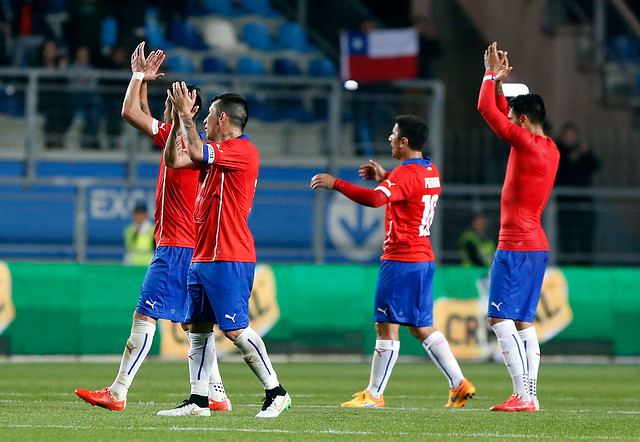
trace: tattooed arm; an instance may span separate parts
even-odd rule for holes
[[[197,131],[195,123],[193,119],[193,112],[196,96],[196,92],[189,93],[184,82],[177,82],[173,84],[171,93],[169,93],[169,97],[172,103],[175,115],[179,118],[173,120],[177,123],[173,126],[177,126],[178,119],[179,121],[180,129],[182,133],[182,141],[189,157],[192,162],[197,163],[201,163],[204,158],[203,148],[204,144]]]

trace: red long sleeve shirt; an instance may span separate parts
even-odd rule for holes
[[[541,216],[546,205],[552,189],[559,162],[559,152],[553,140],[549,137],[536,135],[509,121],[507,115],[509,110],[506,99],[502,94],[495,96],[495,80],[484,80],[480,90],[478,109],[489,125],[498,136],[511,145],[504,183],[501,194],[501,224],[499,236],[498,249],[518,251],[549,251],[549,245],[541,224]],[[495,72],[486,74],[494,76]]]

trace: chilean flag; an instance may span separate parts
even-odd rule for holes
[[[341,73],[344,80],[350,79],[362,82],[377,82],[401,79],[413,79],[417,78],[418,66],[419,40],[417,31],[413,28],[400,28],[398,29],[378,29],[367,32],[350,31],[341,33]]]

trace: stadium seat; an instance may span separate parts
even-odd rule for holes
[[[286,22],[280,26],[278,33],[278,42],[281,49],[291,49],[300,52],[313,52],[317,50],[315,47],[308,42],[305,31],[298,23],[292,22]]]
[[[101,35],[100,40],[101,48],[113,48],[117,42],[118,32],[118,24],[114,16],[110,16],[103,19],[101,29]]]
[[[637,39],[626,35],[619,35],[610,39],[608,45],[614,59],[620,62],[631,64],[640,63],[640,45]]]
[[[291,59],[283,58],[276,58],[273,63],[273,73],[277,75],[290,76],[297,76],[301,75],[301,71],[297,63]]]
[[[276,115],[271,109],[268,101],[265,96],[261,95],[248,95],[244,98],[246,98],[248,106],[250,118],[262,121],[272,122],[277,120]]]
[[[315,77],[326,77],[331,78],[336,77],[336,68],[334,64],[330,59],[324,57],[310,60],[309,65],[309,75]]]
[[[242,30],[242,40],[251,48],[266,51],[270,51],[274,49],[274,45],[272,44],[271,37],[266,27],[257,23],[247,23]]]
[[[178,73],[195,73],[195,68],[191,60],[186,55],[179,54],[166,57],[166,64],[168,68],[171,72]]]
[[[205,73],[229,73],[230,69],[224,60],[220,58],[213,56],[207,56],[202,61],[202,71]]]
[[[241,46],[233,24],[226,19],[208,19],[203,26],[203,34],[204,40],[209,47],[222,49],[220,50],[230,51],[234,50]]]
[[[267,18],[271,18],[280,17],[281,15],[277,10],[273,9],[271,5],[269,0],[242,0],[242,12],[249,14],[253,14],[261,16]]]
[[[179,46],[183,46],[191,50],[207,50],[209,48],[200,35],[194,25],[187,21],[176,20],[172,23],[171,34],[171,41]]]
[[[171,49],[176,46],[165,39],[164,32],[158,20],[159,12],[154,8],[148,8],[145,18],[145,27],[147,46],[149,48],[161,48],[164,50]]]
[[[237,70],[238,74],[243,75],[265,75],[266,71],[261,61],[255,58],[249,57],[242,57],[238,59],[237,66]]]
[[[203,0],[202,4],[203,8],[206,13],[212,13],[224,16],[233,16],[238,15],[233,6],[233,0]]]

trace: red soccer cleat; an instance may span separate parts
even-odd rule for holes
[[[522,397],[514,393],[506,400],[502,404],[496,405],[490,408],[491,411],[496,411],[515,412],[520,411],[533,412],[537,411],[535,403],[531,400],[527,401],[522,399]]]
[[[104,408],[115,411],[123,411],[125,408],[127,403],[127,399],[121,400],[119,401],[114,398],[108,387],[101,390],[95,391],[91,391],[84,389],[75,389],[75,394],[86,402],[94,406],[98,406]]]
[[[225,400],[221,401],[215,401],[210,398],[208,399],[209,409],[212,411],[231,411],[232,409],[232,405],[229,399],[227,397]]]

